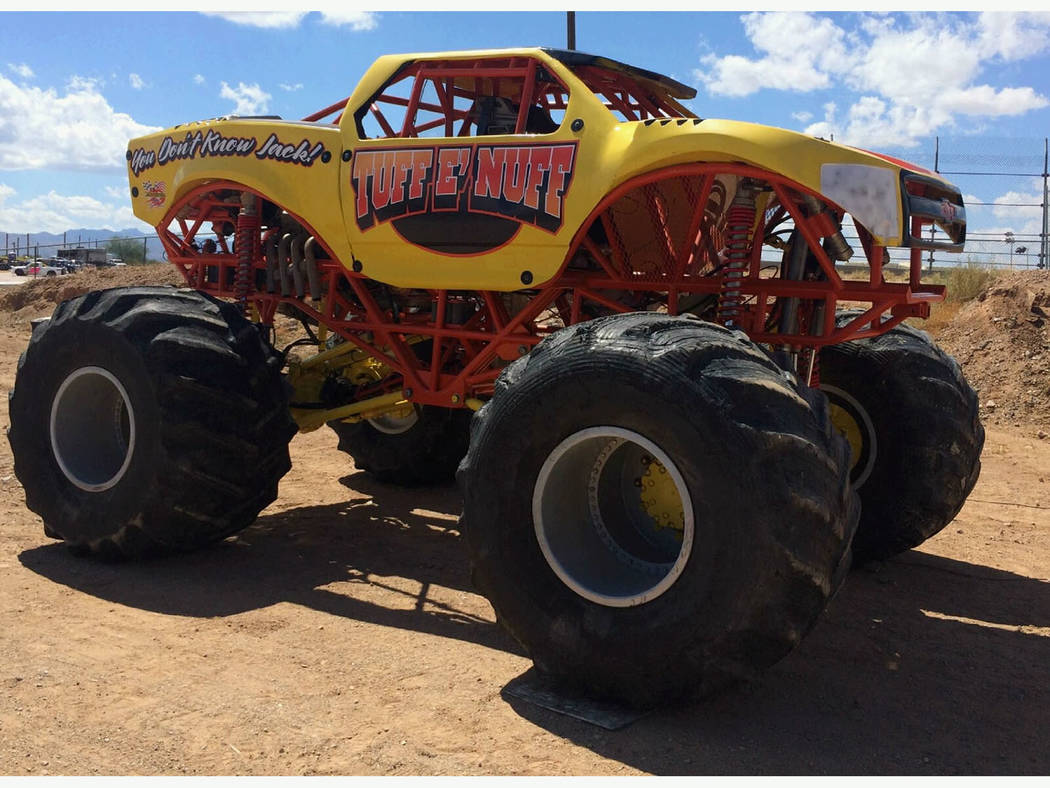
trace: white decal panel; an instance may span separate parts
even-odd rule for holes
[[[857,164],[823,164],[821,168],[821,193],[851,214],[856,222],[862,225],[879,240],[898,242],[901,234],[899,201],[900,193],[898,174],[893,169]]]

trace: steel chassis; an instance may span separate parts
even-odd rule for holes
[[[267,275],[267,260],[262,250],[279,230],[231,216],[231,201],[215,198],[224,189],[267,199],[234,182],[209,182],[184,195],[157,229],[169,260],[179,268],[190,287],[224,298],[236,299],[261,324],[272,325],[278,309],[285,304],[385,364],[392,375],[354,394],[361,401],[401,392],[405,399],[424,405],[454,406],[473,405],[489,393],[503,365],[525,353],[552,331],[604,313],[636,311],[640,300],[662,304],[670,315],[680,314],[683,299],[702,293],[724,298],[727,271],[712,244],[705,209],[717,176],[737,176],[763,182],[772,190],[766,209],[736,243],[747,255],[738,280],[741,308],[733,324],[757,342],[815,355],[819,347],[883,333],[910,316],[928,317],[930,303],[944,299],[944,287],[920,283],[921,248],[912,248],[908,282],[890,283],[883,278],[883,248],[858,226],[869,274],[863,280],[843,279],[821,242],[839,229],[833,216],[806,208],[806,189],[776,174],[739,164],[705,163],[670,167],[635,178],[614,189],[596,206],[571,241],[560,272],[549,281],[508,294],[495,291],[416,290],[416,300],[425,292],[430,309],[401,310],[392,290],[340,262],[302,217],[295,217],[328,257],[316,261],[321,298],[294,292],[285,296]],[[791,281],[765,271],[760,256],[767,231],[789,217],[818,265],[805,281]],[[644,204],[648,221],[658,230],[644,270],[640,270],[622,241],[616,208],[622,199]],[[193,240],[212,221],[238,223],[235,255],[222,235],[215,254],[201,254]],[[770,320],[775,306],[787,299],[798,299],[800,319],[794,332],[784,333]],[[690,198],[687,222],[673,220],[663,187],[674,180]],[[868,307],[846,324],[836,324],[836,309],[845,302]],[[911,217],[911,236],[921,237],[923,218]],[[428,352],[420,353],[413,346],[432,339]],[[452,314],[466,310],[470,316],[454,323]]]

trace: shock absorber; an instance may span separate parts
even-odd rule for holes
[[[247,298],[251,283],[251,277],[260,225],[256,207],[255,196],[249,193],[241,193],[241,209],[238,215],[236,231],[236,249],[238,261],[234,283],[234,293],[236,301],[244,314],[248,313]]]
[[[749,235],[754,224],[756,209],[753,185],[748,181],[742,181],[727,213],[727,241],[726,264],[722,279],[722,283],[717,312],[718,321],[728,327],[738,327],[743,304],[742,284],[747,272],[749,261]]]

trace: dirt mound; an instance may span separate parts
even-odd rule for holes
[[[979,391],[984,421],[996,424],[1027,424],[1050,425],[1050,271],[1004,272],[974,300],[963,306],[938,337],[939,343],[960,362],[969,381]]]
[[[86,268],[69,275],[34,279],[17,286],[6,287],[0,294],[0,319],[14,323],[28,322],[37,317],[49,316],[58,303],[94,290],[125,286],[156,284],[182,285],[184,280],[173,265],[166,263],[151,264],[100,269]]]

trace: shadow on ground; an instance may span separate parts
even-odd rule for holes
[[[432,586],[471,592],[468,567],[456,529],[461,500],[454,485],[417,489],[407,496],[404,489],[379,483],[361,473],[352,476],[354,491],[372,498],[355,498],[336,504],[302,507],[263,516],[238,536],[198,552],[153,560],[112,564],[75,558],[58,542],[24,551],[18,558],[27,568],[54,581],[109,601],[153,612],[190,617],[225,617],[287,601],[345,618],[441,636],[520,653],[515,643],[488,619],[435,602],[426,596]],[[383,583],[388,576],[416,580],[421,588],[413,609],[391,609],[323,588],[335,582]]]
[[[693,706],[656,711],[623,731],[603,731],[503,695],[522,716],[603,756],[658,775],[721,774],[1047,774],[1050,765],[1050,583],[914,551],[876,567],[854,571],[817,626],[794,653],[754,682],[733,688]]]
[[[522,718],[601,755],[653,774],[772,774],[776,773],[1001,774],[1050,772],[1050,583],[914,551],[886,563],[854,572],[817,626],[797,651],[758,679],[691,706],[656,710],[626,729],[610,732],[503,695]],[[150,562],[113,565],[75,559],[58,544],[26,550],[19,558],[26,567],[58,583],[113,602],[165,614],[198,617],[227,616],[289,600],[337,616],[513,651],[518,647],[489,620],[448,606],[422,605],[430,586],[470,591],[468,564],[455,527],[461,499],[453,486],[416,490],[411,495],[358,474],[342,481],[368,497],[265,515],[239,537],[198,553]],[[385,575],[415,579],[423,590],[413,610],[394,610],[323,589],[335,581],[380,582]]]

